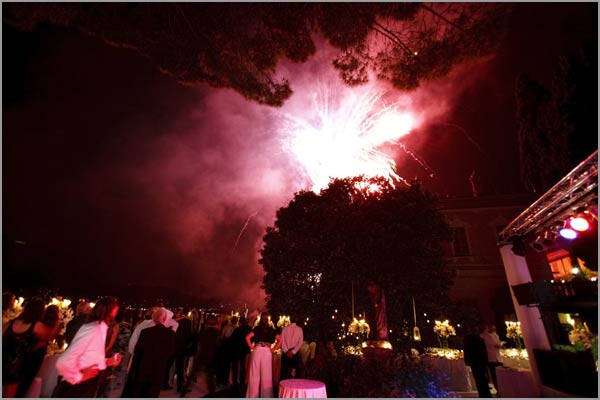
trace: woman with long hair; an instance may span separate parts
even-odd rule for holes
[[[67,349],[57,360],[56,367],[62,380],[56,388],[55,397],[72,397],[76,398],[89,397],[95,397],[99,385],[100,371],[104,371],[109,366],[119,365],[121,361],[121,355],[117,353],[114,358],[105,359],[105,349],[108,326],[115,318],[118,312],[119,308],[116,298],[107,297],[99,300],[95,305],[88,317],[88,322],[81,326]]]
[[[15,295],[11,292],[6,291],[2,293],[2,327],[4,332],[5,328],[12,318],[11,316],[16,300]]]
[[[49,333],[46,337],[37,339],[26,354],[24,360],[22,371],[22,379],[18,387],[16,397],[26,397],[27,392],[39,370],[43,362],[49,344],[58,334],[60,330],[60,311],[57,305],[48,305],[44,311],[39,322],[44,326]]]
[[[269,313],[265,311],[260,314],[260,322],[246,337],[246,342],[251,351],[251,356],[248,381],[248,385],[246,395],[247,398],[255,398],[259,397],[266,398],[273,398],[273,383],[272,354],[280,348],[281,344],[281,338],[274,328],[269,325]]]
[[[2,380],[3,388],[3,397],[15,397],[19,384],[23,380],[23,376],[27,363],[27,354],[38,340],[49,340],[52,331],[39,321],[45,309],[44,301],[40,298],[33,298],[26,303],[22,312],[19,316],[9,322],[3,334],[2,356],[3,360]]]

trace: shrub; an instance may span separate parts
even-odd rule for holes
[[[386,362],[347,355],[321,360],[307,369],[307,378],[319,380],[325,382],[329,397],[369,398],[394,397],[425,397],[429,398],[452,397],[450,390],[442,383],[443,377],[436,371],[427,367],[418,357],[413,357],[404,352],[396,351],[392,358]]]

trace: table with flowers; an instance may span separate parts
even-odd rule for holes
[[[428,348],[426,353],[421,359],[435,369],[445,375],[444,381],[449,387],[455,391],[464,392],[468,392],[476,390],[475,382],[470,368],[465,364],[462,350],[453,349],[433,348]]]
[[[443,374],[445,382],[449,387],[456,391],[471,391],[475,390],[475,382],[470,368],[465,364],[463,352],[460,350],[448,348],[448,337],[457,335],[455,329],[447,319],[443,321],[436,321],[433,330],[436,334],[441,348],[428,348],[423,360],[435,369]]]
[[[501,349],[500,353],[503,365],[505,367],[516,369],[530,369],[530,365],[527,351],[524,349],[509,348],[507,349]]]

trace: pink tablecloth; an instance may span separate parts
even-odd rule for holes
[[[503,367],[498,367],[496,371],[498,386],[498,391],[500,396],[506,398],[540,397],[540,394],[531,371],[528,369],[514,369]]]
[[[280,381],[279,386],[279,398],[327,398],[326,388],[324,383],[315,380],[299,379],[289,379]]]

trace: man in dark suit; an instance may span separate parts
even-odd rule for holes
[[[182,395],[190,391],[190,390],[185,387],[186,382],[185,378],[186,362],[190,356],[194,355],[195,351],[191,320],[187,316],[189,310],[188,308],[184,308],[179,311],[176,320],[179,325],[175,337],[175,352],[174,356],[177,379],[177,391]]]
[[[208,387],[209,393],[209,397],[214,397],[216,390],[216,356],[219,343],[220,333],[220,325],[216,316],[214,315],[208,315],[206,318],[206,322],[199,334],[198,339],[198,353],[195,361],[194,370],[194,377],[198,376],[198,374],[204,374]]]
[[[464,360],[466,365],[470,366],[477,387],[479,398],[492,398],[488,384],[487,367],[488,359],[486,345],[483,339],[479,336],[478,327],[476,326],[471,326],[467,328],[467,333],[464,337]]]
[[[152,316],[155,326],[142,330],[135,348],[131,367],[128,378],[128,382],[123,393],[123,397],[133,397],[158,398],[160,393],[166,371],[168,359],[174,354],[175,348],[175,333],[171,329],[164,326],[167,319],[167,314],[164,308],[157,308]]]
[[[86,323],[88,316],[91,312],[92,308],[89,302],[83,301],[77,305],[75,314],[76,316],[70,321],[66,324],[65,339],[66,343],[70,344],[81,326]]]

